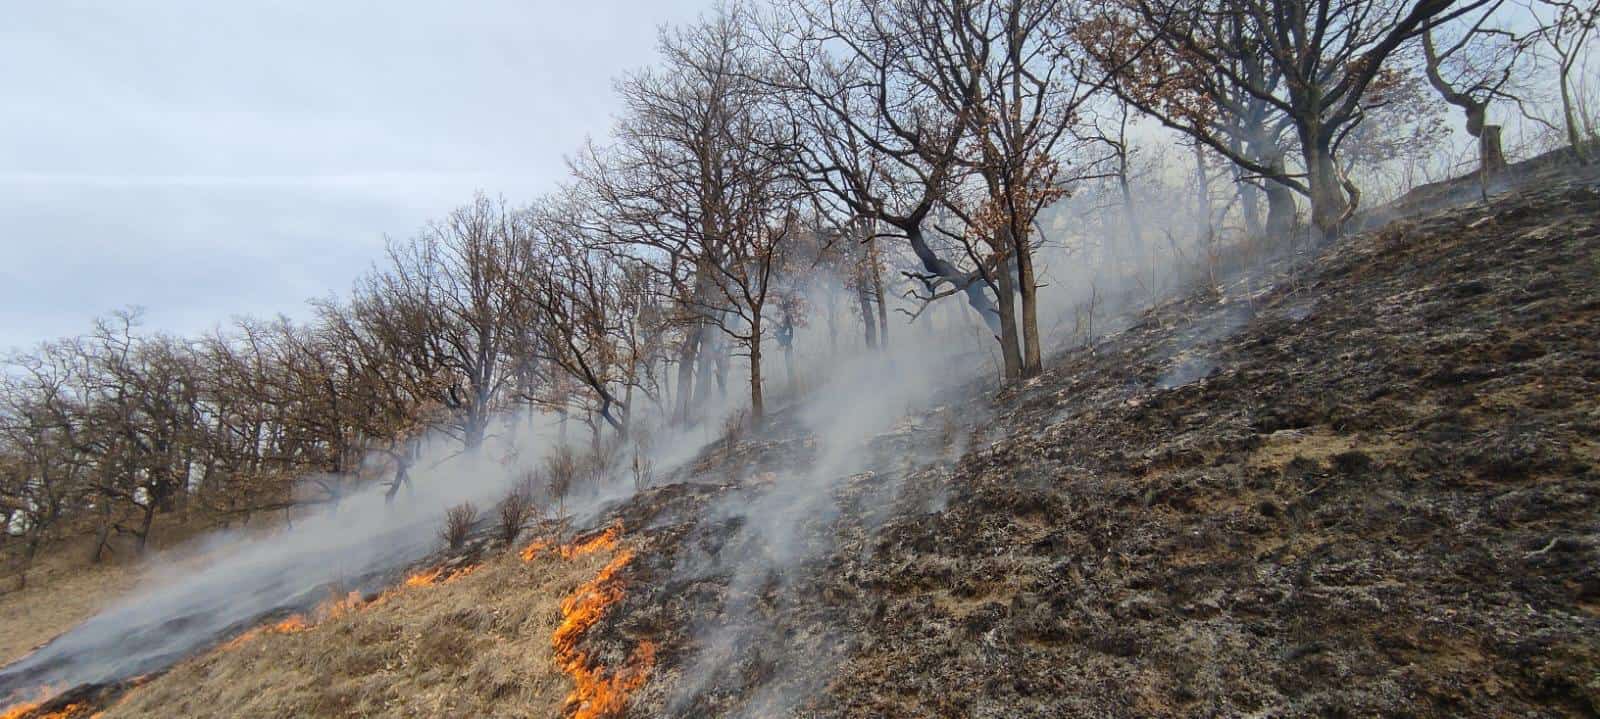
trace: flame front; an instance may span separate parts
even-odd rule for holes
[[[59,690],[54,687],[47,686],[39,688],[36,692],[33,699],[20,702],[5,708],[0,715],[0,719],[21,719],[26,716],[35,719],[70,719],[87,711],[89,707],[79,702],[72,702],[55,711],[41,714],[33,714],[43,705],[56,696]]]
[[[264,634],[291,634],[305,631],[321,623],[385,602],[394,594],[402,590],[448,583],[469,575],[478,568],[474,565],[451,571],[444,567],[421,570],[410,575],[397,588],[391,589],[368,601],[360,591],[352,591],[342,597],[336,595],[320,604],[308,614],[295,614],[277,622],[248,630],[220,646],[220,650],[225,651],[234,649]],[[13,719],[12,715],[0,715],[0,719]]]
[[[87,708],[84,704],[75,702],[68,705],[57,711],[37,716],[36,719],[71,719],[76,715],[82,712]]]
[[[602,533],[582,543],[566,545],[562,546],[559,551],[562,558],[566,560],[570,560],[603,550],[614,549],[619,541],[622,531],[621,523],[614,523]]]
[[[37,691],[35,699],[18,702],[5,708],[4,712],[0,714],[0,719],[19,719],[27,715],[40,706],[54,695],[55,691],[45,686]]]
[[[478,568],[474,565],[452,571],[443,566],[416,572],[406,578],[403,583],[403,587],[414,588],[452,582],[470,574]],[[376,603],[387,597],[387,592],[372,603]]]
[[[574,679],[574,688],[565,701],[571,719],[598,719],[619,714],[625,707],[629,695],[644,683],[655,662],[655,646],[644,641],[635,649],[628,664],[615,672],[607,672],[603,667],[591,665],[590,657],[577,646],[579,641],[601,618],[607,608],[623,597],[623,583],[617,574],[633,560],[633,551],[624,549],[616,553],[593,578],[578,587],[561,603],[562,620],[552,635],[552,644],[557,665]],[[621,535],[621,525],[617,524],[585,542],[560,546],[557,553],[566,561],[603,550],[615,550]],[[535,542],[521,552],[524,560],[530,560],[549,545],[543,542]]]
[[[521,559],[526,562],[532,561],[543,551],[549,548],[552,545],[547,541],[540,540],[531,543],[520,552]]]

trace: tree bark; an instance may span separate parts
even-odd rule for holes
[[[704,406],[709,399],[713,377],[717,339],[710,328],[703,328],[696,357],[696,373],[693,390],[694,394],[690,411],[697,411]]]
[[[1264,229],[1260,212],[1261,190],[1251,181],[1240,179],[1237,183],[1241,207],[1241,214],[1247,235],[1252,238],[1263,237]]]
[[[1489,176],[1493,176],[1506,169],[1507,164],[1502,145],[1502,126],[1493,124],[1484,124],[1479,138],[1480,170]]]
[[[889,342],[889,324],[887,320],[884,283],[878,256],[876,239],[869,241],[868,250],[869,268],[872,281],[878,319],[880,346],[887,349]]]
[[[1015,304],[1016,291],[1014,277],[1011,270],[1012,260],[1007,256],[997,267],[997,306],[999,314],[1000,335],[998,339],[1001,346],[1004,368],[1004,377],[1008,380],[1018,379],[1022,374],[1022,363],[1016,319]]]
[[[99,564],[103,559],[105,550],[109,541],[109,537],[112,527],[111,503],[108,497],[102,495],[99,499],[101,517],[96,534],[96,541],[90,557],[91,563]]]
[[[866,283],[866,277],[862,276],[857,283],[857,298],[863,322],[866,346],[870,349],[877,348],[877,330],[876,321],[872,306],[869,288]]]
[[[1122,199],[1127,230],[1132,245],[1131,250],[1136,264],[1135,272],[1143,272],[1143,264],[1147,258],[1145,256],[1142,230],[1134,203],[1126,168],[1126,162],[1124,158],[1119,165],[1118,182]]]
[[[1563,67],[1558,79],[1565,123],[1569,144],[1577,160],[1582,164],[1587,164],[1589,160],[1587,151],[1581,137],[1576,113],[1571,93],[1569,79],[1569,67]]]
[[[764,400],[762,386],[762,354],[761,350],[762,328],[760,313],[758,308],[751,322],[750,365],[751,420],[753,425],[759,425],[764,417]]]
[[[693,395],[695,362],[704,329],[702,325],[697,324],[686,336],[679,354],[677,372],[677,381],[673,424],[684,425],[689,422]]]
[[[146,551],[156,509],[156,504],[152,497],[146,497],[146,503],[142,508],[143,512],[139,531],[137,536],[136,552],[142,556]]]
[[[1339,174],[1330,150],[1327,138],[1313,137],[1305,146],[1305,159],[1309,174],[1313,223],[1324,238],[1336,237],[1340,232],[1342,222],[1349,207]]]
[[[1207,237],[1211,236],[1214,231],[1212,225],[1210,211],[1211,207],[1210,188],[1210,179],[1205,164],[1204,152],[1200,142],[1194,142],[1193,151],[1195,165],[1196,189],[1195,201],[1197,213],[1204,224]]]
[[[1037,287],[1028,237],[1025,232],[1011,231],[1013,250],[1016,256],[1018,272],[1018,294],[1021,306],[1022,355],[1020,359],[1019,377],[1026,378],[1038,376],[1042,371],[1042,354],[1038,327],[1037,304]]]

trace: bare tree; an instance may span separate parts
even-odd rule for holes
[[[490,419],[512,376],[505,352],[515,338],[515,326],[527,313],[517,304],[524,295],[517,287],[531,272],[526,254],[531,245],[527,223],[503,202],[480,194],[468,205],[455,209],[446,220],[431,224],[423,234],[406,243],[391,243],[387,289],[427,314],[416,320],[422,343],[453,376],[445,390],[443,401],[455,416],[454,427],[467,450],[475,450],[483,442]]]
[[[1487,120],[1490,103],[1497,99],[1517,99],[1506,92],[1523,45],[1510,30],[1492,24],[1504,4],[1503,0],[1497,0],[1458,22],[1461,27],[1437,27],[1431,24],[1422,32],[1421,41],[1424,54],[1423,68],[1430,86],[1449,104],[1460,109],[1465,114],[1465,130],[1477,141],[1480,173],[1486,178],[1504,169],[1506,160],[1502,144],[1502,127]]]
[[[1564,123],[1568,144],[1579,161],[1586,163],[1590,160],[1583,135],[1582,124],[1574,97],[1572,73],[1583,56],[1588,41],[1600,19],[1600,1],[1583,2],[1579,0],[1530,0],[1525,7],[1536,23],[1531,37],[1544,52],[1537,54],[1554,63]]]
[[[1150,41],[1131,45],[1101,43],[1097,55],[1125,65],[1124,77],[1139,77],[1146,90],[1122,93],[1123,98],[1167,126],[1190,135],[1249,171],[1309,197],[1314,225],[1325,234],[1336,234],[1355,209],[1352,186],[1335,159],[1342,141],[1363,121],[1369,111],[1368,89],[1380,78],[1388,58],[1428,28],[1465,16],[1490,4],[1490,0],[1193,0],[1167,3],[1132,0],[1126,20],[1118,21],[1115,14],[1101,14],[1099,31]],[[1266,104],[1272,115],[1268,125],[1292,130],[1304,171],[1296,174],[1228,141],[1206,120],[1214,111],[1233,109],[1242,95]]]

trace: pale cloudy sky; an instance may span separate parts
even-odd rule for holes
[[[383,235],[405,236],[481,189],[521,201],[549,186],[565,172],[562,158],[588,135],[602,136],[615,112],[611,78],[652,61],[658,26],[693,19],[710,0],[639,2],[620,0],[305,1],[109,0],[94,2],[0,0],[0,226],[0,351],[86,330],[92,317],[126,305],[144,305],[150,327],[193,334],[235,314],[302,314],[306,298],[340,292],[382,252]]]

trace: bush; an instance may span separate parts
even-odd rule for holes
[[[500,539],[509,547],[514,544],[534,511],[533,497],[525,484],[511,490],[500,504],[497,526],[497,532]]]
[[[566,499],[576,482],[580,469],[580,459],[569,445],[560,445],[544,460],[544,471],[548,496],[557,506],[558,519],[565,519],[565,507]]]
[[[440,536],[452,550],[460,549],[470,534],[473,525],[478,519],[478,510],[471,502],[464,502],[447,510],[444,528],[440,531]]]

